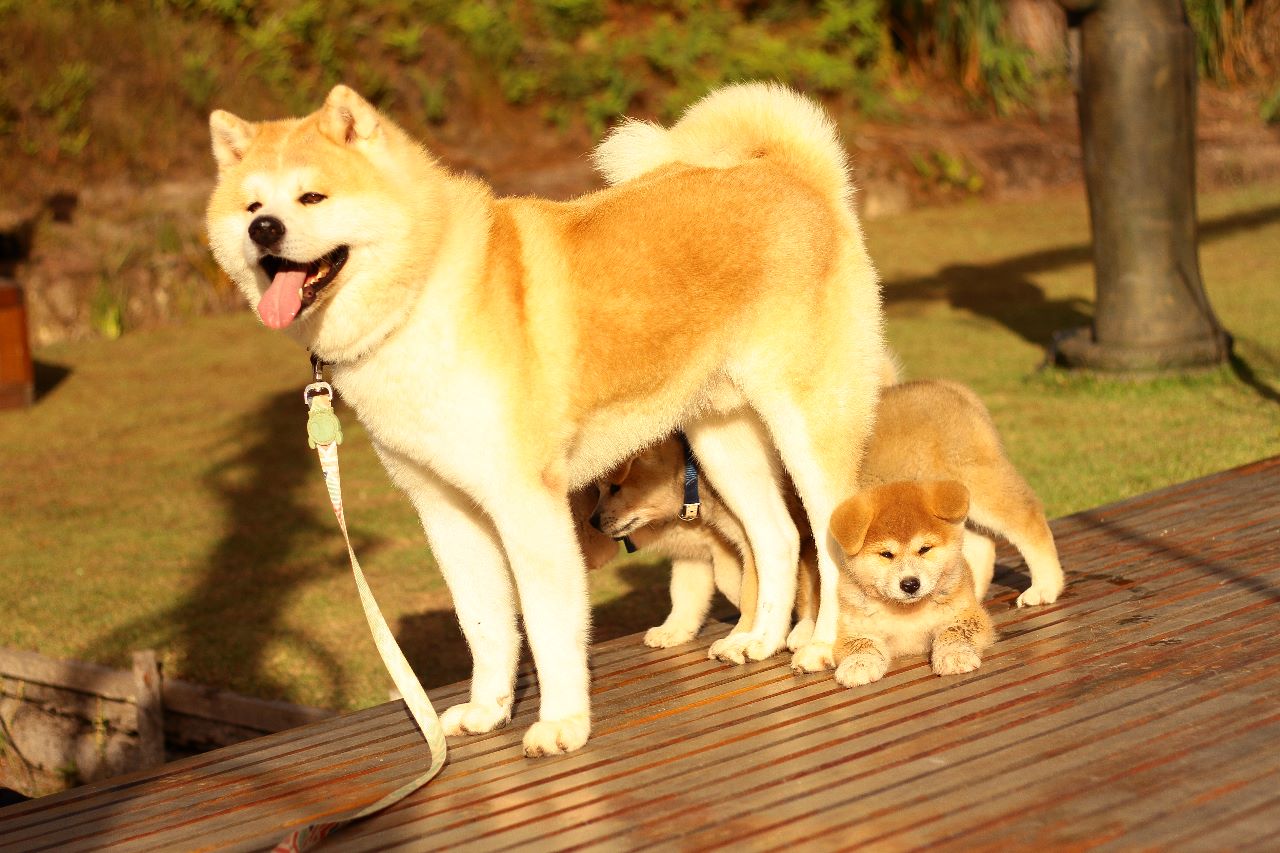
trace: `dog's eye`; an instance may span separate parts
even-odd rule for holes
[[[609,484],[609,495],[616,495],[621,490],[621,486],[618,484]]]
[[[919,549],[918,554],[923,555],[927,553],[932,549],[933,545],[924,545]]]
[[[886,559],[893,559],[894,555],[892,551],[887,550],[879,552],[879,556],[880,556]]]
[[[256,201],[248,205],[246,209],[248,213],[254,213],[262,207],[262,203]]]
[[[307,192],[298,198],[298,202],[304,205],[314,205],[326,200],[327,196],[314,192]]]

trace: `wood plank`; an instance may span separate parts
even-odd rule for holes
[[[132,668],[136,709],[136,727],[138,736],[139,766],[150,767],[164,763],[165,753],[163,710],[161,691],[161,676],[157,655],[153,649],[132,653]]]
[[[265,733],[280,731],[336,716],[333,711],[250,697],[175,679],[165,679],[163,683],[163,701],[166,712],[175,713],[252,729]]]
[[[653,778],[640,774],[623,778],[617,787],[593,783],[585,789],[594,806],[609,794],[624,801],[632,787],[656,787],[682,808],[663,809],[662,818],[653,820],[654,825],[678,826],[683,810],[690,812],[715,806],[719,814],[760,812],[776,815],[782,807],[778,802],[767,802],[780,776],[793,782],[811,773],[829,774],[831,769],[820,761],[838,745],[841,763],[857,762],[860,755],[876,754],[876,768],[854,775],[855,782],[868,773],[883,773],[887,764],[908,762],[917,750],[928,756],[945,750],[917,733],[931,714],[949,713],[955,706],[909,707],[890,708],[880,714],[866,713],[844,716],[850,721],[831,727],[818,718],[810,731],[790,736],[771,748],[767,742],[777,734],[765,729],[745,733],[739,752],[725,757],[721,767],[686,763],[686,787],[677,786],[662,764]],[[1009,724],[1025,719],[1041,719],[1056,702],[1060,709],[1072,707],[1056,692],[1042,692],[1032,695],[1041,707],[1010,705],[994,718],[986,707],[977,713],[993,731],[1006,732]],[[617,826],[617,834],[633,837],[644,829],[635,816],[616,803],[607,810],[608,820]],[[706,779],[734,778],[733,789],[706,785]],[[533,804],[529,811],[537,814],[536,821],[550,818],[542,804]],[[632,811],[643,812],[648,802],[631,803]],[[443,843],[458,840],[445,834],[432,834]],[[765,801],[753,803],[752,792],[762,793]],[[948,720],[947,732],[964,720]],[[698,793],[709,786],[715,792],[711,797]],[[564,800],[566,791],[556,791],[556,802]],[[752,777],[760,777],[759,788],[752,788]],[[905,755],[895,758],[895,743]],[[1264,635],[1267,629],[1263,623],[1257,632]],[[437,833],[451,824],[436,827]],[[479,833],[485,825],[473,827]],[[834,786],[834,778],[824,784]],[[605,836],[591,838],[603,842]]]
[[[163,707],[169,712],[251,729],[265,733],[279,731],[336,716],[332,711],[249,697],[177,679],[159,679]],[[55,659],[28,651],[0,648],[0,678],[104,699],[109,702],[136,704],[138,700],[136,671],[119,670],[80,661]]]
[[[819,681],[820,687],[829,694],[844,695],[841,689],[836,688],[836,685],[826,683]],[[672,734],[678,738],[687,740],[689,736],[686,731],[675,731],[677,732]],[[930,676],[925,676],[925,678],[929,684],[942,684],[942,680],[934,679]],[[708,720],[708,724],[717,726],[721,725],[718,720]],[[618,763],[625,761],[625,757],[620,757],[612,763]],[[513,783],[511,779],[503,780],[505,784]],[[790,679],[791,675],[787,675],[786,678]],[[920,665],[920,669],[923,669],[923,665]],[[753,698],[753,704],[755,704],[754,697]],[[496,780],[487,780],[491,782]],[[759,707],[757,703],[755,707]]]
[[[27,651],[0,648],[0,675],[33,683],[100,696],[106,699],[133,703],[135,699],[132,673],[83,662],[57,660]]]

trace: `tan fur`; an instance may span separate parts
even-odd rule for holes
[[[968,491],[957,481],[894,482],[866,489],[843,503],[832,516],[832,532],[847,554],[840,582],[840,626],[835,651],[837,661],[836,680],[847,688],[881,679],[895,656],[930,653],[934,672],[942,676],[972,671],[980,665],[980,653],[995,639],[990,619],[975,595],[972,577],[961,550]]]
[[[606,536],[629,537],[637,547],[670,558],[673,567],[671,585],[672,610],[662,625],[648,631],[643,641],[648,645],[663,648],[690,642],[702,628],[714,591],[719,590],[742,613],[730,636],[750,631],[754,620],[757,591],[755,560],[744,530],[708,480],[701,480],[699,494],[701,504],[698,517],[690,522],[678,518],[683,501],[684,451],[677,438],[666,439],[623,464],[598,484],[600,496],[594,521]],[[795,490],[789,490],[787,502],[800,536],[797,600],[811,619],[816,613],[818,575],[816,549]],[[723,639],[712,645],[708,656],[737,663],[745,662],[740,649]]]
[[[980,398],[964,386],[944,381],[918,381],[884,388],[877,409],[876,428],[868,445],[860,479],[866,487],[898,480],[958,480],[968,488],[970,522],[1010,540],[1022,550],[1031,570],[1032,586],[1018,598],[1019,605],[1053,602],[1063,587],[1063,576],[1040,502],[1005,456],[998,433]],[[682,500],[683,453],[674,437],[647,450],[600,482],[599,520],[605,534],[630,536],[639,546],[644,533],[646,546],[673,559],[693,560],[690,543],[700,530],[705,541],[723,540],[733,552],[746,558],[734,568],[725,567],[723,555],[713,569],[718,586],[722,577],[731,578],[735,605],[740,601],[744,621],[751,619],[754,590],[748,545],[724,519],[732,516],[707,480],[702,482],[703,518],[690,524],[676,519]],[[801,532],[802,550],[795,610],[802,626],[815,618],[818,592],[811,537],[793,491],[788,494],[792,516]],[[672,580],[673,612],[664,625],[672,622],[676,614],[700,614],[696,626],[686,623],[683,630],[662,632],[667,638],[696,636],[710,603],[689,601],[690,597],[711,596],[710,581],[694,580],[688,567]],[[972,573],[976,597],[982,600],[994,572],[995,544],[978,529],[965,531],[963,552]],[[678,531],[680,543],[677,549],[666,539],[669,531]],[[897,371],[889,359],[884,374],[891,382]],[[710,578],[711,566],[704,563],[703,574]]]
[[[883,391],[878,411],[888,426],[877,429],[866,451],[860,477],[863,488],[897,480],[956,480],[964,484],[970,493],[969,522],[982,530],[994,532],[1011,542],[1025,557],[1032,583],[1017,599],[1018,606],[1054,603],[1064,587],[1064,577],[1041,502],[1009,460],[995,425],[982,401],[971,389],[954,382],[925,380],[896,385]],[[974,576],[982,596],[991,575],[989,571]]]
[[[320,110],[302,119],[251,124],[219,111],[209,121],[220,176],[207,213],[214,256],[256,308],[269,285],[246,229],[256,216],[277,216],[288,230],[275,254],[303,264],[346,246],[350,256],[338,276],[287,327],[287,333],[331,365],[334,386],[363,423],[390,476],[413,500],[448,583],[475,662],[471,701],[444,712],[449,733],[485,732],[509,720],[519,639],[515,629],[517,596],[542,688],[540,719],[524,738],[528,754],[558,753],[579,747],[589,734],[585,572],[566,493],[586,485],[641,448],[682,426],[718,476],[756,557],[760,591],[755,623],[737,639],[746,657],[760,659],[782,648],[793,601],[797,540],[780,501],[754,499],[775,477],[765,460],[775,435],[783,463],[799,487],[821,540],[842,487],[855,476],[873,415],[877,371],[883,360],[879,290],[852,210],[843,149],[817,106],[777,86],[744,85],[713,92],[672,128],[646,130],[656,148],[602,148],[611,175],[630,179],[570,202],[496,198],[482,182],[452,175],[387,118],[345,86],[335,87]],[[823,605],[813,641],[795,663],[809,670],[830,664],[836,613]],[[759,413],[768,428],[756,434],[735,431],[734,419],[747,409]],[[836,555],[825,548],[819,559],[823,589],[836,588]],[[750,457],[755,463],[740,475],[730,461]],[[327,196],[320,203],[299,201],[308,192]]]

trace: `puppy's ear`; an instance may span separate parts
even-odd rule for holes
[[[934,516],[952,524],[963,522],[968,515],[969,503],[969,491],[962,483],[952,480],[927,482],[923,484],[927,506]]]
[[[835,509],[830,520],[830,534],[840,545],[847,555],[852,556],[861,549],[874,513],[873,502],[868,492],[864,491],[846,500]]]
[[[331,90],[321,111],[319,126],[322,133],[331,140],[343,145],[361,145],[370,143],[378,139],[381,129],[381,117],[375,108],[349,87],[339,84]]]
[[[621,485],[629,477],[632,465],[635,460],[634,456],[623,463],[607,476],[607,481],[613,485]]]
[[[241,161],[258,131],[257,126],[225,111],[216,110],[210,114],[210,126],[213,154],[220,168],[228,168]]]

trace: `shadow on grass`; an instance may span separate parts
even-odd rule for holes
[[[306,633],[284,625],[280,615],[301,586],[324,576],[347,572],[347,561],[338,554],[318,560],[297,558],[306,539],[333,543],[336,524],[297,499],[309,489],[322,489],[318,461],[302,439],[304,416],[298,395],[292,391],[272,396],[246,417],[235,434],[245,437],[243,450],[228,462],[209,468],[204,483],[222,502],[225,532],[202,565],[191,567],[200,577],[191,592],[175,605],[123,625],[89,645],[92,650],[122,651],[150,647],[167,654],[184,677],[203,682],[231,672],[218,686],[271,698],[289,698],[297,681],[270,659],[281,643],[301,653],[322,676],[325,707],[339,707],[348,699],[339,661]],[[356,542],[357,551],[370,544]]]
[[[471,658],[453,610],[434,610],[401,618],[393,631],[412,667],[426,687],[433,688],[468,679],[471,674]],[[636,563],[623,566],[618,574],[630,588],[629,592],[607,603],[594,608],[592,614],[592,642],[596,643],[644,631],[663,622],[670,609],[669,585],[670,573],[667,564],[659,562],[655,564]],[[719,606],[712,609],[712,619],[730,609],[727,603],[717,599]],[[522,650],[522,663],[531,663],[527,643]]]
[[[65,366],[35,359],[33,363],[34,395],[37,402],[42,400],[50,394],[70,376],[72,370]]]
[[[1043,289],[1029,280],[1031,276],[1073,265],[1092,264],[1092,249],[1090,243],[1040,250],[983,265],[956,265],[945,267],[935,275],[886,281],[883,292],[886,306],[913,301],[944,300],[953,306],[996,321],[1029,342],[1042,347],[1049,346],[1054,331],[1091,325],[1093,301],[1081,298],[1049,299]],[[1201,242],[1280,221],[1280,204],[1203,221],[1198,225]],[[1242,380],[1258,390],[1237,368]]]
[[[1280,405],[1280,391],[1264,382],[1247,362],[1238,353],[1233,351],[1229,358],[1229,364],[1233,373],[1238,380],[1253,390],[1258,397],[1273,404]]]

